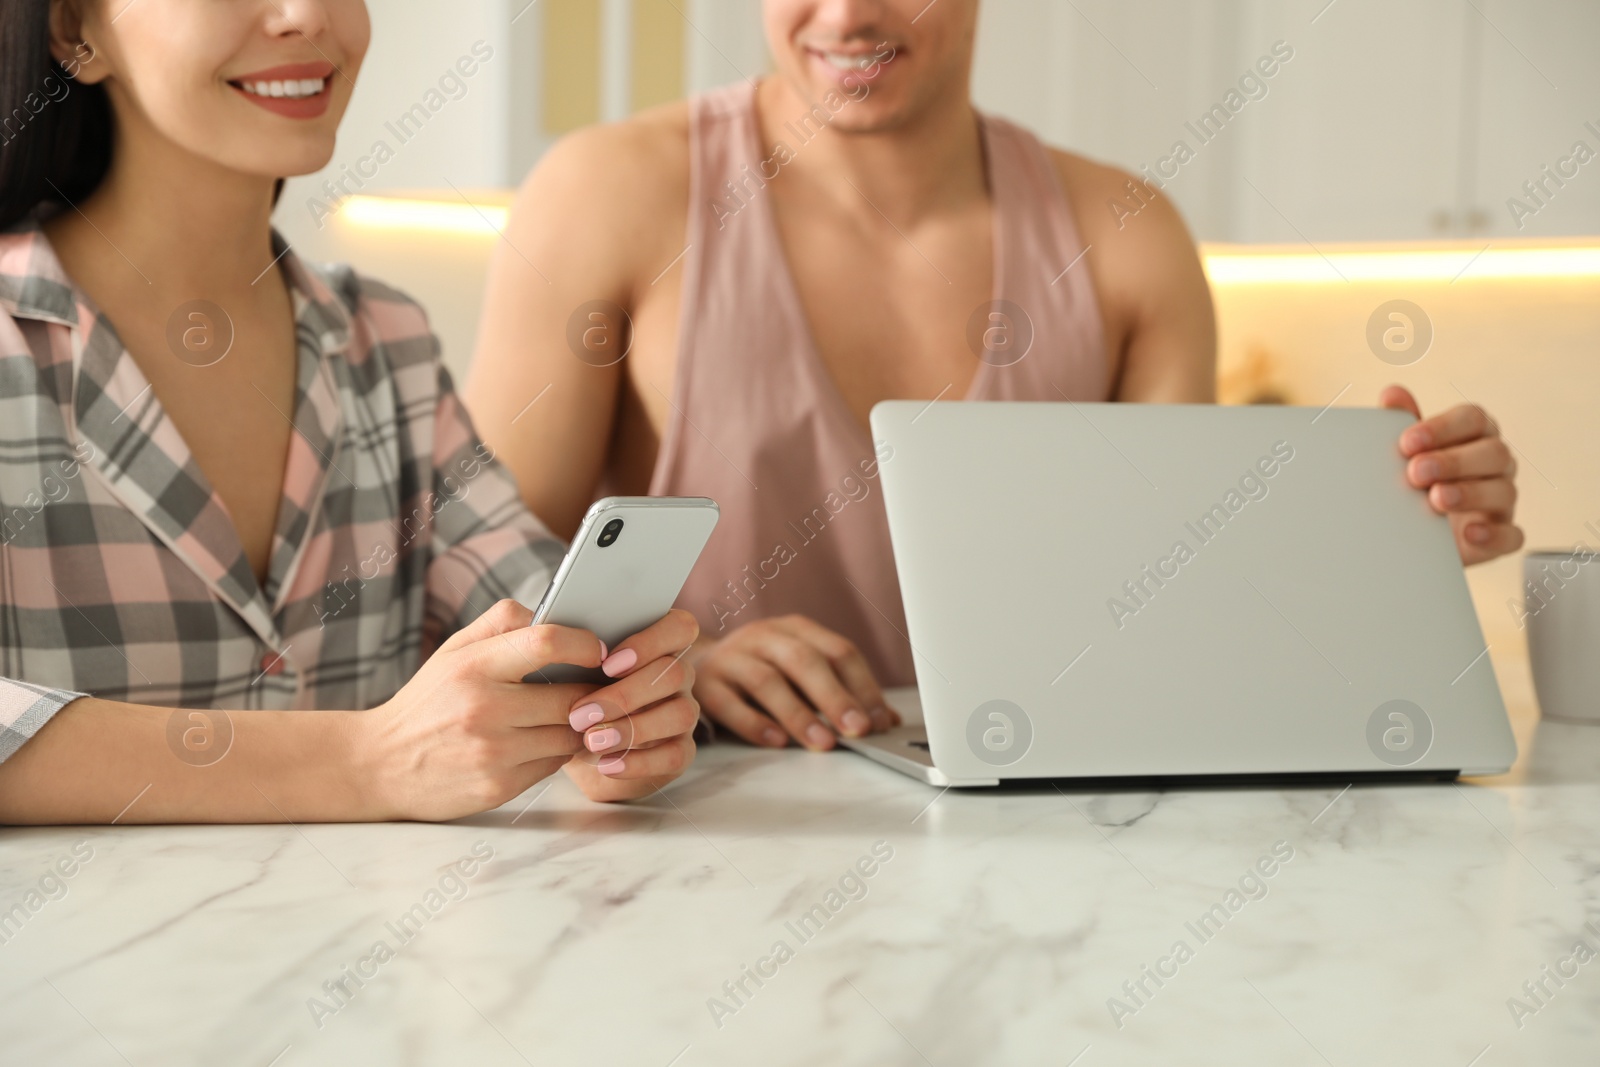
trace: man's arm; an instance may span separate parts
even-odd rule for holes
[[[1113,400],[1133,402],[1210,403],[1216,399],[1216,326],[1210,292],[1193,239],[1176,208],[1163,192],[1141,184],[1124,172],[1059,151],[1051,153],[1071,202],[1082,240],[1091,247],[1084,260],[1092,272],[1115,373]],[[1128,189],[1132,180],[1142,201]]]
[[[492,257],[476,353],[464,393],[477,430],[514,474],[528,507],[561,538],[572,537],[608,465],[626,363],[606,363],[631,340],[619,334],[616,319],[588,305],[604,301],[634,315],[652,276],[683,247],[688,161],[686,120],[670,109],[652,116],[575,132],[550,150],[518,192],[504,236]]]

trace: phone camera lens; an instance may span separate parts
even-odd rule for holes
[[[617,518],[608,522],[603,528],[597,540],[598,547],[608,547],[617,540],[624,525],[624,520]]]

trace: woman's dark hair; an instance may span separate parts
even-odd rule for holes
[[[114,128],[109,100],[103,86],[76,82],[77,66],[93,54],[83,45],[81,56],[66,67],[55,61],[50,50],[50,0],[0,0],[0,230],[9,229],[41,204],[64,199],[76,204],[93,192],[106,175],[112,158]]]
[[[0,231],[8,230],[46,202],[78,204],[96,189],[109,169],[113,153],[114,123],[109,98],[102,84],[82,84],[75,79],[81,64],[93,58],[91,46],[80,43],[77,56],[63,67],[50,52],[50,0],[0,0]],[[283,190],[282,178],[275,186],[274,203]]]

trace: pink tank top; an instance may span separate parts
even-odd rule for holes
[[[806,615],[855,642],[884,686],[915,684],[914,669],[879,481],[879,464],[893,459],[856,420],[816,350],[759,175],[764,161],[752,84],[740,83],[691,100],[691,186],[673,411],[662,440],[650,487],[651,495],[701,495],[718,501],[722,518],[678,603],[698,616],[705,635],[719,637],[755,619],[792,614]],[[969,341],[985,354],[965,398],[976,400],[1103,400],[1110,388],[1101,318],[1074,219],[1052,163],[1036,137],[1004,120],[983,115],[981,125],[994,222],[994,326],[1011,330],[985,341],[983,315],[969,329]],[[1013,361],[1031,322],[1032,344]]]

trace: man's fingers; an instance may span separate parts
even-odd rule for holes
[[[1492,478],[1439,483],[1433,485],[1429,491],[1429,501],[1440,513],[1481,512],[1498,519],[1507,519],[1514,513],[1517,491],[1514,482],[1507,478]]]
[[[804,616],[793,615],[775,621],[781,628],[817,648],[827,660],[846,689],[853,695],[856,706],[871,718],[873,729],[884,729],[876,724],[882,716],[873,716],[874,710],[886,707],[882,690],[862,654],[852,641]]]
[[[722,673],[751,700],[775,719],[794,738],[810,750],[823,751],[833,748],[836,742],[834,731],[824,724],[796,693],[782,673],[769,662],[745,654],[723,664]]]
[[[1402,452],[1408,456],[1414,456],[1422,452],[1465,443],[1481,438],[1498,436],[1498,428],[1484,409],[1474,404],[1463,404],[1421,421],[1405,430],[1401,436]]]
[[[872,723],[867,711],[849,690],[845,688],[832,665],[817,648],[803,640],[778,632],[767,644],[764,650],[769,660],[782,670],[792,686],[799,690],[816,710],[828,719],[839,732],[852,737],[860,737],[872,732]]]
[[[695,694],[705,712],[717,723],[751,744],[777,748],[786,747],[789,736],[768,715],[747,703],[741,695],[728,685],[716,679],[703,679],[696,684]]]
[[[1523,546],[1525,538],[1521,529],[1512,523],[1496,521],[1490,517],[1482,515],[1453,515],[1452,522],[1456,525],[1458,546],[1463,563],[1469,565],[1479,563],[1518,551]]]
[[[639,663],[647,663],[665,657],[678,657],[693,645],[699,634],[699,624],[694,615],[682,609],[673,609],[665,616],[640,633],[629,637],[612,650],[601,665],[608,677],[619,678],[638,668]]]
[[[1415,417],[1420,418],[1420,408],[1410,391],[1398,385],[1390,385],[1381,392],[1379,398],[1379,405],[1384,408],[1407,411]]]
[[[1509,448],[1499,437],[1487,437],[1452,447],[1423,453],[1412,458],[1407,465],[1407,474],[1413,485],[1422,488],[1438,483],[1465,479],[1510,477],[1516,470]]]

